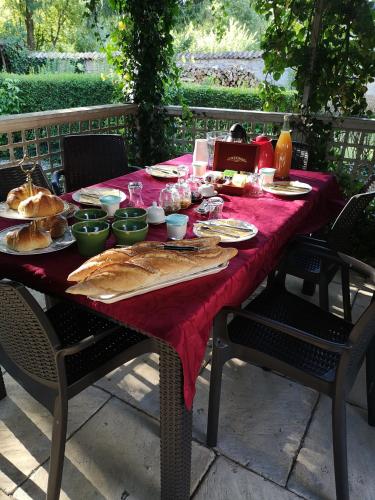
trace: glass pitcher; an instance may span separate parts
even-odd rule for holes
[[[128,186],[129,194],[129,206],[132,207],[141,208],[145,208],[142,197],[142,192],[143,186],[142,182],[129,182]]]
[[[191,192],[189,184],[183,179],[179,179],[179,180],[175,185],[176,188],[179,193],[180,199],[181,209],[185,209],[189,207],[191,204]]]

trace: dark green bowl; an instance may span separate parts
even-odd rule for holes
[[[145,240],[148,232],[148,226],[147,222],[134,220],[119,220],[115,221],[112,225],[112,229],[118,244],[131,245],[131,244]]]
[[[132,207],[129,207],[125,208],[121,208],[117,210],[116,211],[114,215],[115,219],[115,221],[120,220],[125,220],[142,221],[146,222],[147,212],[145,209]]]
[[[106,241],[109,235],[110,229],[109,223],[103,220],[98,220],[94,221],[87,221],[75,223],[72,227],[72,232],[77,242],[79,252],[82,256],[91,257],[98,254],[104,250]]]
[[[79,210],[74,214],[75,218],[79,221],[84,221],[105,220],[107,217],[107,212],[101,209],[97,208],[90,208],[86,209],[83,209]]]

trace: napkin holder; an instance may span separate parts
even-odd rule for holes
[[[223,171],[227,169],[238,171],[254,172],[258,163],[259,149],[259,145],[243,143],[219,141],[218,140],[215,142],[213,164],[213,170]]]

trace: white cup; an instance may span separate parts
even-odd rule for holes
[[[118,196],[111,195],[107,195],[100,198],[100,202],[102,209],[106,211],[109,217],[113,217],[115,212],[119,209],[121,200],[122,199]]]
[[[202,161],[208,163],[208,152],[207,139],[195,139],[195,144],[193,156],[193,163],[197,161]]]
[[[189,217],[187,215],[179,214],[171,214],[166,217],[167,230],[168,238],[174,240],[179,240],[183,239],[186,233],[187,229],[187,225]]]
[[[274,179],[274,177],[276,170],[275,168],[261,168],[259,171],[261,178],[261,185],[264,186],[272,183]]]
[[[193,176],[202,178],[205,175],[207,166],[207,161],[193,161],[192,165],[193,171]]]

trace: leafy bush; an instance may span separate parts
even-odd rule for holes
[[[197,106],[219,108],[251,110],[262,110],[264,103],[259,90],[254,88],[236,88],[213,86],[207,86],[192,84],[181,84],[181,93],[184,101],[190,106]],[[295,96],[294,92],[288,91],[281,91],[279,95],[278,102],[272,111],[292,111],[294,107],[294,102]],[[172,97],[172,102],[177,103],[177,98],[174,102]]]
[[[1,56],[0,61],[0,71],[4,71],[16,73],[27,73],[29,69],[28,51],[27,50],[22,39],[18,37],[14,36],[9,36],[2,40]]]
[[[22,100],[19,95],[20,93],[20,89],[17,85],[15,81],[11,79],[5,79],[0,82],[0,114],[16,114],[20,112],[20,108],[22,103]]]
[[[98,75],[82,74],[42,74],[20,75],[2,73],[0,76],[0,88],[4,88],[5,85],[10,85],[9,81],[20,90],[17,94],[20,101],[18,108],[0,112],[3,113],[23,113],[75,107],[88,106],[113,103],[116,99],[116,88],[110,80],[103,81]]]

